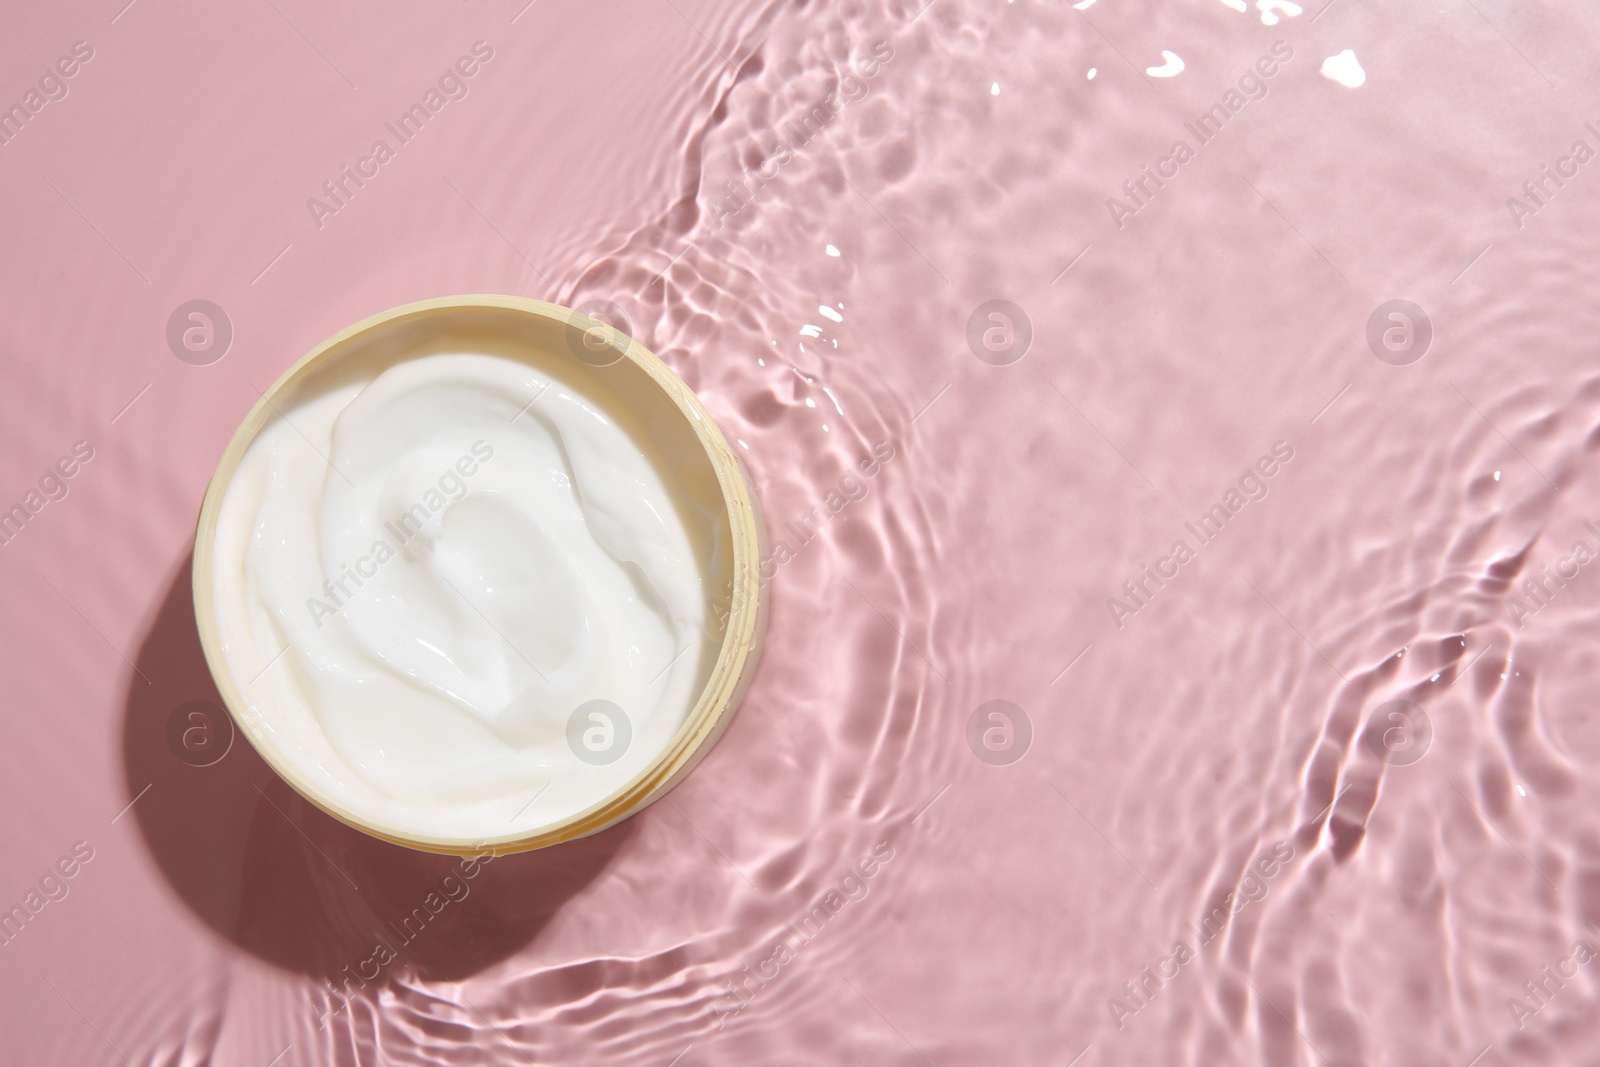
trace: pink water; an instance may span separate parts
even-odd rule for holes
[[[81,39],[93,51],[1,148],[0,505],[41,505],[0,553],[4,584],[0,908],[23,907],[0,950],[0,1060],[32,1064],[1197,1064],[1597,1064],[1600,922],[1600,565],[1600,372],[1596,368],[1600,21],[1577,5],[1535,8],[1502,0],[1292,5],[966,0],[819,3],[557,0],[415,5],[114,0],[17,8],[0,38],[0,105],[16,104]],[[598,838],[477,868],[461,900],[437,895],[455,864],[366,840],[304,804],[240,741],[209,766],[167,739],[188,701],[216,701],[195,637],[185,567],[209,470],[257,391],[332,331],[396,303],[460,291],[618,302],[637,336],[691,382],[741,449],[786,556],[772,584],[771,630],[756,682],[725,740],[671,798]],[[195,298],[219,304],[234,330],[227,353],[173,354],[167,320]],[[404,145],[386,130],[480,41],[493,56],[443,84],[439,111]],[[893,451],[876,476],[832,489],[877,444]],[[1353,89],[1320,72],[1348,48],[1367,78]],[[968,318],[991,299],[1023,308],[1033,337],[1017,319]],[[1204,144],[1188,126],[1221,101],[1227,124]],[[1430,324],[1378,314],[1393,299],[1414,302]],[[422,932],[406,942],[395,926],[431,898]],[[820,502],[821,535],[789,530]]]

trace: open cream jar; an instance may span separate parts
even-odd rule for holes
[[[750,680],[765,625],[764,589],[755,568],[765,538],[756,502],[738,459],[688,387],[648,351],[603,324],[555,305],[512,297],[472,296],[423,301],[374,316],[334,336],[298,362],[253,406],[222,457],[201,507],[192,577],[204,653],[229,711],[263,758],[298,791],[330,814],[372,835],[411,847],[448,853],[520,851],[594,833],[655,800],[691,768],[721,733]]]

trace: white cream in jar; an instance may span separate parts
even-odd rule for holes
[[[248,447],[221,500],[214,547],[214,604],[222,649],[255,723],[296,776],[330,802],[364,822],[442,838],[497,838],[561,820],[599,803],[664,751],[698,698],[709,640],[701,557],[663,473],[666,468],[614,414],[575,387],[503,355],[446,351],[346,373],[304,397],[281,403]]]

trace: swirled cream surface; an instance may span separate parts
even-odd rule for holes
[[[660,463],[599,402],[521,362],[498,355],[440,351],[352,375],[279,409],[250,445],[225,492],[217,524],[214,595],[222,647],[251,713],[282,759],[319,794],[365,821],[428,836],[495,838],[572,815],[604,799],[663,751],[698,697],[707,608],[695,550]]]

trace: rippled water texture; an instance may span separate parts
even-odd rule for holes
[[[777,2],[510,0],[471,4],[109,2],[19,7],[0,36],[0,103],[29,115],[1,148],[0,504],[29,514],[0,552],[6,590],[0,908],[16,905],[0,951],[0,1012],[9,1062],[96,1064],[997,1064],[1593,1064],[1600,983],[1597,652],[1600,629],[1600,393],[1594,241],[1600,219],[1600,23],[1579,4],[1079,0]],[[459,864],[366,840],[305,805],[217,720],[187,593],[193,519],[214,461],[258,391],[329,333],[399,302],[458,291],[617,302],[634,332],[697,389],[747,462],[778,546],[767,651],[743,709],[711,757],[662,803],[595,839],[474,868],[468,892],[425,907]],[[232,329],[183,338],[190,300],[213,301]],[[432,88],[440,108],[404,143],[388,127]]]

